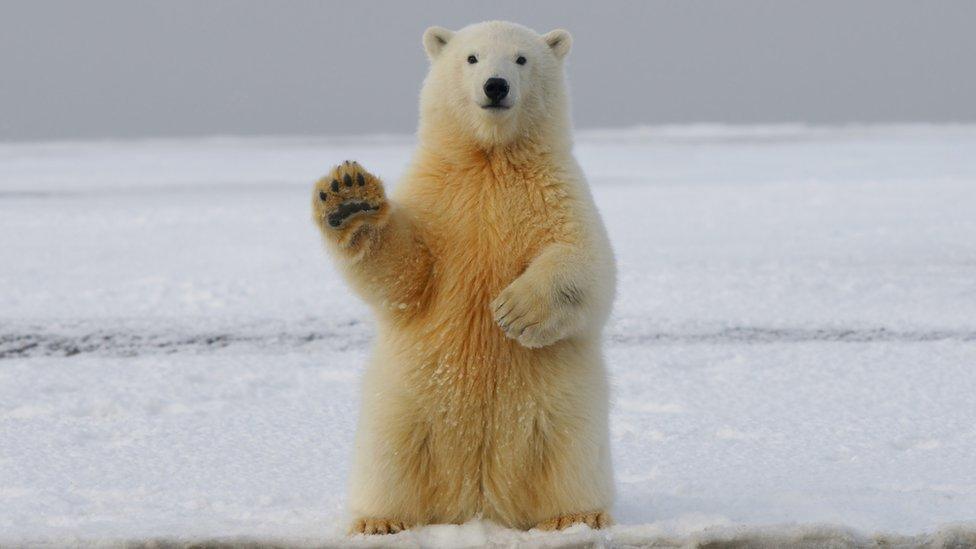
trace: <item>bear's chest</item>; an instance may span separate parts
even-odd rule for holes
[[[528,181],[496,181],[441,181],[409,196],[415,201],[408,206],[415,211],[433,260],[429,307],[423,318],[418,318],[418,330],[436,332],[436,344],[428,347],[429,353],[454,357],[467,368],[484,372],[492,369],[484,363],[493,363],[512,352],[517,343],[506,338],[494,321],[489,305],[510,283],[523,273],[531,262],[552,239],[553,221],[545,199]]]
[[[419,380],[435,379],[446,380],[463,389],[456,393],[475,406],[482,401],[474,396],[484,393],[487,399],[503,387],[523,387],[521,376],[535,370],[525,367],[542,350],[525,348],[506,336],[494,319],[490,304],[510,284],[520,276],[545,247],[559,238],[560,225],[567,219],[565,207],[561,209],[559,195],[546,194],[557,186],[527,179],[443,181],[428,179],[404,195],[420,226],[433,263],[428,308],[408,329],[412,335],[407,341],[425,341],[421,349],[410,348],[418,354],[415,364],[421,365],[416,372]],[[431,390],[449,400],[454,393],[439,385]]]
[[[524,183],[501,184],[493,182],[480,185],[460,185],[453,189],[448,186],[428,217],[436,225],[431,232],[439,235],[434,243],[436,262],[445,276],[451,276],[460,281],[465,279],[494,288],[499,284],[506,284],[521,273],[544,246],[552,240],[553,226],[544,196],[532,186]]]

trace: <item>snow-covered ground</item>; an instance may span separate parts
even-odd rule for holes
[[[620,275],[618,300],[605,337],[614,393],[612,437],[618,493],[614,529],[596,534],[581,526],[562,534],[516,533],[483,522],[426,528],[382,540],[405,545],[478,545],[486,543],[687,543],[703,539],[825,540],[842,544],[870,544],[879,531],[895,539],[962,539],[976,518],[976,126],[897,126],[832,128],[778,127],[673,127],[581,133],[577,149],[617,251]],[[392,184],[410,156],[412,138],[230,138],[0,145],[0,544],[80,541],[250,539],[287,543],[345,543],[343,504],[362,368],[372,334],[370,315],[338,279],[309,220],[309,184],[337,161],[353,157]],[[943,538],[924,537],[943,528]]]

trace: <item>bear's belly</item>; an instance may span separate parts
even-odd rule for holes
[[[490,304],[504,288],[522,272],[528,262],[525,251],[499,255],[494,262],[488,261],[489,253],[478,254],[479,268],[472,270],[470,258],[459,258],[454,264],[441,262],[431,300],[425,313],[393,329],[399,341],[401,365],[410,380],[410,389],[430,417],[452,425],[463,419],[479,430],[492,423],[495,415],[512,403],[537,395],[539,391],[529,386],[538,381],[537,365],[553,355],[553,349],[530,349],[507,337],[494,320]]]
[[[494,320],[490,304],[503,285],[486,282],[463,293],[453,288],[454,293],[435,302],[428,313],[404,330],[404,340],[411,342],[414,348],[409,367],[420,377],[463,387],[469,399],[494,395],[501,388],[513,383],[522,383],[520,372],[547,353],[545,349],[530,349],[507,337]]]
[[[423,361],[425,373],[454,377],[498,389],[498,385],[517,380],[517,375],[513,371],[532,363],[540,354],[538,349],[529,349],[506,337],[494,319],[491,303],[528,265],[535,250],[493,250],[489,248],[479,252],[468,252],[459,257],[442,259],[438,265],[438,275],[433,279],[434,288],[426,314],[419,316],[411,328],[413,342],[422,341],[425,349]],[[456,248],[469,251],[479,249],[473,244],[458,244]]]

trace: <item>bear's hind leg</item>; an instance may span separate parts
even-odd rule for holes
[[[390,364],[389,357],[380,352],[367,370],[364,380],[363,406],[356,437],[355,449],[349,489],[349,510],[354,520],[351,529],[352,534],[381,534],[394,533],[428,521],[432,496],[430,478],[431,463],[429,443],[430,435],[429,426],[423,421],[415,402],[399,385],[384,384],[379,381],[395,374],[380,366]]]
[[[536,377],[504,397],[507,407],[496,417],[500,427],[495,430],[485,470],[486,515],[503,524],[522,529],[539,528],[560,529],[580,521],[598,529],[610,523],[609,514],[613,500],[613,486],[609,440],[606,381],[597,348],[582,349],[566,346],[554,348],[550,353],[532,355],[529,365]]]
[[[508,440],[504,452],[497,452],[490,461],[484,481],[486,501],[486,517],[513,528],[555,530],[565,528],[575,523],[584,523],[593,528],[601,528],[610,524],[609,510],[613,491],[608,450],[592,432],[593,427],[578,422],[576,431],[552,425],[537,428],[545,420],[525,421],[536,426],[524,430],[512,429],[517,438]]]

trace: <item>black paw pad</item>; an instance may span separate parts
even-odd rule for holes
[[[363,174],[362,173],[358,173],[356,177],[357,182],[360,187],[364,186],[365,184],[365,178]]]
[[[346,187],[351,187],[353,184],[352,178],[348,173],[343,175],[343,181]]]
[[[334,211],[328,215],[328,221],[329,225],[335,228],[340,226],[349,216],[359,212],[367,212],[379,209],[364,201],[350,201],[343,203]]]
[[[333,180],[331,183],[331,188],[333,192],[338,192],[339,188],[339,184],[338,180]]]
[[[324,191],[320,191],[319,193],[319,197],[321,201],[326,201],[327,199],[327,193]]]

